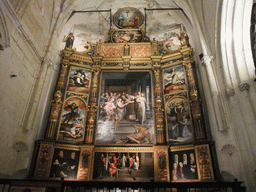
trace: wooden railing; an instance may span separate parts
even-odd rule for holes
[[[170,183],[164,182],[110,182],[88,181],[78,181],[54,180],[56,181],[48,180],[8,180],[2,179],[0,182],[0,192],[15,192],[19,191],[26,192],[33,192],[36,187],[45,189],[45,192],[198,192],[196,191],[205,192],[241,192],[245,191],[245,188],[241,186],[242,182],[237,181],[231,182],[168,182]],[[30,190],[30,188],[34,188]]]

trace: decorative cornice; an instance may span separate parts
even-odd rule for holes
[[[239,85],[239,90],[242,91],[247,90],[248,91],[250,87],[248,83],[244,83]]]
[[[230,99],[230,97],[235,95],[235,90],[232,88],[227,88],[225,92],[225,93],[228,99],[229,97]]]

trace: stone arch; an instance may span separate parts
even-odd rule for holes
[[[6,48],[10,46],[10,41],[9,34],[6,23],[4,15],[2,10],[0,7],[0,50],[4,50],[4,48]]]

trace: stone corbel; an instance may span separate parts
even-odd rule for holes
[[[241,91],[245,91],[245,90],[249,91],[250,85],[248,83],[244,83],[239,85],[239,90]]]
[[[235,95],[235,90],[232,88],[227,88],[225,92],[225,93],[228,99],[229,97],[230,99],[230,97]]]
[[[214,56],[208,55],[204,55],[201,60],[202,61],[202,65],[206,67],[209,67],[210,66],[212,61],[214,60]]]

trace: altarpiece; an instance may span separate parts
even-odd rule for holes
[[[120,29],[111,30],[109,42],[99,41],[95,44],[89,43],[85,52],[79,52],[72,47],[74,39],[71,32],[66,39],[66,46],[61,52],[61,70],[52,101],[47,129],[44,140],[37,142],[35,164],[34,162],[33,179],[57,179],[64,178],[68,180],[82,180],[89,181],[94,180],[113,181],[161,181],[165,182],[214,180],[213,157],[212,143],[206,138],[204,116],[199,95],[193,58],[193,49],[190,47],[187,34],[178,27],[165,34],[170,37],[163,41],[148,40],[144,30],[138,28],[143,21],[143,15],[139,10],[132,8],[125,8],[119,10],[114,16],[114,22]],[[128,19],[127,9],[129,9],[132,19]]]

